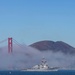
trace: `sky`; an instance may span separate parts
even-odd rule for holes
[[[9,37],[11,37],[15,39],[20,43],[26,43],[24,44],[29,45],[35,42],[45,40],[59,41],[63,41],[75,47],[75,34],[74,36],[75,32],[75,0],[0,0],[0,41],[1,41]]]

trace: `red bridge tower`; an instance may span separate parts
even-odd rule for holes
[[[11,53],[12,51],[12,38],[8,38],[8,53]]]

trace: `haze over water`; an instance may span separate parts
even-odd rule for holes
[[[67,54],[61,53],[63,52],[58,52],[54,53],[50,51],[46,51],[42,52],[38,50],[25,45],[22,45],[22,47],[20,47],[16,45],[14,45],[14,47],[12,48],[14,48],[12,53],[8,53],[8,51],[7,47],[3,48],[1,48],[0,53],[0,69],[3,70],[18,70],[30,68],[37,64],[40,64],[43,57],[45,57],[45,59],[46,59],[49,66],[52,67],[60,67],[60,69],[75,69],[75,65],[74,67],[75,63],[75,58],[74,60],[75,56],[73,55]]]

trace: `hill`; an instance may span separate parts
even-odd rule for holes
[[[52,41],[44,40],[46,41],[41,41],[31,44],[30,46],[35,48],[41,51],[46,51],[50,50],[51,51],[56,52],[60,51],[64,53],[72,53],[70,54],[75,53],[75,48],[64,42],[60,41],[55,41],[57,42]]]

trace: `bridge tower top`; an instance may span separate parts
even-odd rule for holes
[[[8,38],[8,53],[12,53],[12,38]]]

